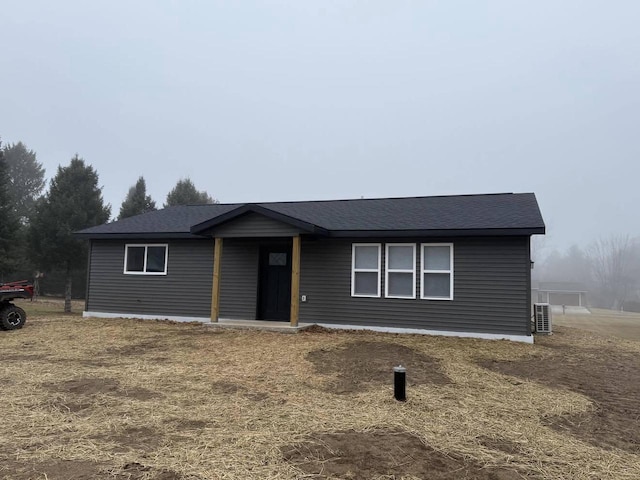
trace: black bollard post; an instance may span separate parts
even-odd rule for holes
[[[397,401],[406,401],[406,368],[400,365],[401,366],[394,367],[394,396]]]

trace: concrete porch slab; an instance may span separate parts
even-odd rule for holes
[[[219,319],[218,322],[213,322],[205,324],[209,327],[214,328],[241,329],[249,329],[265,331],[271,331],[283,333],[297,333],[313,326],[315,324],[309,323],[299,323],[297,327],[291,327],[290,322],[276,321],[252,320],[222,319]]]

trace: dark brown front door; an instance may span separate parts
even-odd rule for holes
[[[291,246],[265,246],[261,248],[260,254],[258,319],[286,321],[290,321],[291,295]]]

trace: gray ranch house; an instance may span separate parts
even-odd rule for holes
[[[532,342],[530,236],[545,233],[545,227],[534,193],[264,203],[224,204],[171,207],[83,230],[76,234],[89,240],[90,246],[85,313],[87,317],[125,317],[211,322],[260,320],[286,322],[292,327],[307,323],[336,328],[449,335]]]

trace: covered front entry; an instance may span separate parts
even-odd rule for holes
[[[252,211],[228,219],[224,222],[206,229],[203,233],[214,237],[211,307],[211,321],[216,322],[220,319],[238,321],[266,321],[289,322],[291,327],[298,327],[301,244],[301,229]]]
[[[191,228],[193,234],[212,236],[215,240],[213,259],[213,278],[211,294],[211,321],[216,323],[221,316],[226,320],[272,320],[290,323],[290,327],[297,327],[300,310],[300,263],[301,235],[306,233],[317,234],[315,226],[269,210],[257,205],[246,205]],[[223,248],[223,242],[226,238],[227,246]]]
[[[292,249],[290,245],[268,245],[260,247],[259,262],[259,272],[258,293],[257,312],[256,319],[261,320],[289,321],[291,317],[291,299],[292,265],[291,259]]]

